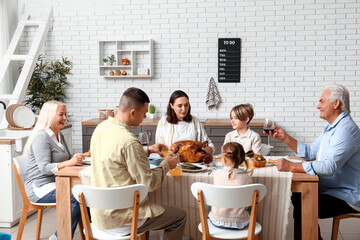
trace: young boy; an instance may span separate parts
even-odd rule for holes
[[[261,154],[261,139],[259,134],[251,130],[248,125],[252,119],[254,115],[254,110],[252,104],[241,104],[232,108],[230,115],[231,123],[234,130],[226,134],[225,139],[223,146],[228,142],[236,142],[240,143],[243,147],[245,152],[247,152],[252,149],[255,154]]]

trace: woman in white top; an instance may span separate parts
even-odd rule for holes
[[[158,123],[156,134],[156,143],[161,143],[170,146],[174,143],[179,141],[188,140],[199,141],[201,142],[208,141],[209,145],[203,149],[210,154],[216,149],[208,137],[203,126],[201,124],[198,118],[192,116],[190,112],[191,108],[188,95],[184,91],[178,90],[172,93],[169,100],[166,116],[162,117]]]

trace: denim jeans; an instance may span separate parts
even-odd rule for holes
[[[81,215],[79,204],[79,203],[74,197],[72,193],[71,194],[71,204],[72,222],[72,234],[73,236],[80,217]],[[44,197],[37,201],[37,203],[56,203],[56,190],[54,190],[45,195]],[[57,232],[55,232],[56,237],[57,236]]]

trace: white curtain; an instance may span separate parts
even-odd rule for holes
[[[8,47],[9,43],[9,31],[8,16],[7,12],[8,12],[7,0],[0,0],[0,64]],[[2,80],[1,78],[0,81],[0,94],[3,93],[10,93],[10,83],[9,72],[7,72]]]

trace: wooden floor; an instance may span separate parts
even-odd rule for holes
[[[340,232],[337,240],[360,240],[360,219],[345,219],[340,221]],[[50,210],[46,210],[44,214],[41,235],[41,239],[48,239],[50,235],[56,231],[56,214],[55,210],[51,209]],[[36,232],[36,214],[34,214],[28,218],[25,227],[22,239],[26,240],[30,240],[35,238]],[[331,233],[332,219],[326,219],[324,220],[319,220],[321,232],[324,240],[331,240]],[[292,213],[292,209],[290,209],[289,216],[289,221],[286,238],[288,240],[293,240],[293,228]],[[18,225],[13,226],[15,227],[9,228],[0,228],[0,232],[4,232],[8,233],[12,235],[12,239],[16,239],[18,229]],[[162,239],[160,231],[151,232],[150,239],[155,240]],[[79,240],[81,239],[77,229],[74,239]],[[188,239],[185,236],[183,239],[184,240]]]

